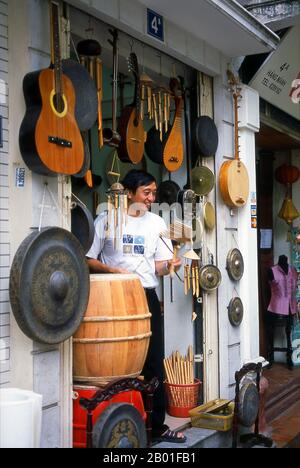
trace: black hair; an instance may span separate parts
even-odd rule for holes
[[[136,170],[134,169],[127,173],[127,174],[121,183],[124,187],[126,189],[130,191],[134,194],[135,194],[138,188],[142,186],[147,186],[153,183],[153,182],[156,183],[156,179],[150,174],[145,171],[140,170]]]

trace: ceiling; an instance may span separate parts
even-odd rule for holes
[[[234,57],[266,52],[276,48],[278,41],[277,36],[250,14],[239,4],[233,0],[190,0],[185,1],[179,0],[140,0],[138,1],[166,18],[173,23],[208,43],[229,57]]]
[[[300,140],[298,140],[285,133],[281,132],[270,127],[262,123],[260,131],[256,136],[256,146],[264,150],[273,151],[289,150],[296,149],[300,149]]]

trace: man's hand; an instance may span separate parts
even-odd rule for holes
[[[112,271],[113,269],[112,273],[115,274],[130,274],[132,273],[128,271],[128,270],[120,268],[113,268]]]
[[[182,262],[180,258],[176,258],[175,260],[169,260],[168,263],[168,269],[169,271],[173,269],[176,273],[179,270],[182,264]]]

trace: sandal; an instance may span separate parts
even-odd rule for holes
[[[154,440],[157,441],[161,442],[178,443],[183,443],[187,441],[186,436],[178,436],[180,435],[176,432],[169,429],[166,429],[168,430]]]

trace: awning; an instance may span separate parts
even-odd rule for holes
[[[206,42],[229,57],[235,57],[268,52],[276,49],[280,39],[277,35],[259,21],[236,1],[231,0],[144,0],[138,0],[144,5],[154,10],[176,25],[192,34],[196,37]]]

